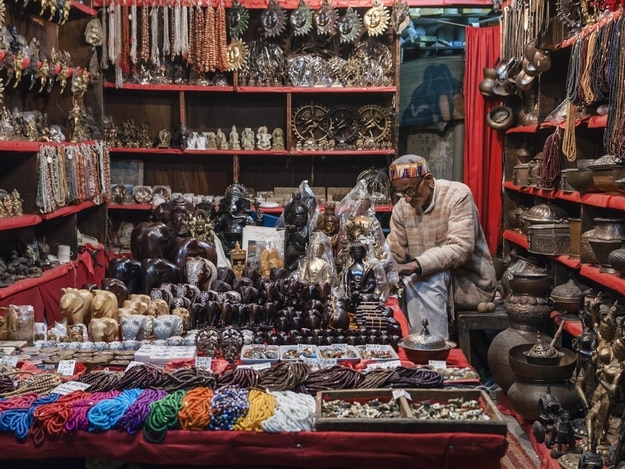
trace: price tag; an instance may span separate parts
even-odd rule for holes
[[[253,364],[243,365],[239,365],[238,368],[247,368],[251,369],[258,370],[266,369],[271,367],[271,363],[267,362],[263,363]]]
[[[298,344],[297,346],[297,350],[303,352],[311,352],[312,350],[310,345],[306,344]]]
[[[57,370],[61,375],[66,376],[72,376],[74,373],[75,368],[76,360],[60,360],[58,366]]]
[[[447,365],[445,361],[443,360],[429,360],[428,363],[432,368],[437,369],[446,369],[447,367]]]
[[[375,369],[393,369],[401,365],[400,361],[398,360],[389,360],[391,361],[387,361],[376,363],[371,363],[367,365],[366,371],[369,371]]]
[[[61,395],[65,395],[75,391],[85,390],[91,386],[90,384],[81,382],[73,381],[69,381],[62,383],[53,389],[51,392]]]
[[[397,400],[401,397],[403,397],[409,400],[412,400],[412,398],[408,392],[404,389],[393,389],[392,391],[393,399]]]
[[[319,359],[317,358],[309,358],[303,357],[299,359],[303,360],[302,361],[312,367],[316,367],[319,366]]]
[[[125,370],[126,371],[127,371],[131,368],[132,368],[136,366],[144,365],[144,363],[142,362],[136,361],[132,360],[134,361],[130,361],[130,362],[127,366]]]
[[[341,343],[336,343],[338,344],[333,344],[332,347],[333,348],[337,350],[344,350],[347,348],[347,344]]]
[[[324,368],[329,368],[337,365],[338,363],[337,359],[335,358],[320,358],[322,359],[318,359],[318,363],[319,367]]]
[[[380,344],[367,344],[365,347],[366,351],[377,352],[381,351],[382,349],[382,345]]]
[[[212,361],[211,357],[199,356],[195,358],[195,364],[196,368],[199,368],[207,370],[211,370],[211,367]]]
[[[0,359],[0,362],[8,365],[14,367],[16,367],[18,362],[18,356],[14,355],[15,356],[5,356]]]

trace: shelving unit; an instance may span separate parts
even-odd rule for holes
[[[518,186],[513,180],[513,168],[522,162],[516,156],[518,149],[524,146],[531,148],[534,155],[542,150],[548,136],[558,129],[566,131],[566,121],[545,121],[546,117],[564,100],[566,94],[565,83],[562,76],[562,70],[567,70],[571,47],[579,35],[553,47],[551,69],[541,75],[534,89],[538,96],[538,124],[514,127],[507,130],[505,137],[504,152],[504,174],[505,180],[502,185],[504,201],[504,249],[508,251],[514,248],[523,251],[529,249],[527,237],[512,226],[507,214],[522,206],[528,207],[541,203],[550,203],[565,209],[570,216],[581,220],[581,234],[595,227],[593,221],[597,217],[614,218],[625,217],[625,194],[610,194],[602,192],[584,193],[573,191],[565,191],[561,187],[546,189],[532,181],[530,186]],[[581,281],[599,289],[604,289],[609,296],[622,297],[625,293],[625,279],[617,274],[602,273],[599,267],[565,255],[555,256],[541,256],[551,265],[555,284],[563,283],[572,273],[576,273]],[[597,159],[605,153],[603,145],[603,136],[608,120],[608,115],[599,115],[592,113],[595,107],[586,108],[587,114],[575,122],[576,158],[572,162],[562,157],[563,169],[576,167],[577,159]],[[586,34],[583,30],[580,35]]]

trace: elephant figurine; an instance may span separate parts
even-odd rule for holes
[[[92,342],[114,342],[118,337],[119,325],[115,319],[108,317],[99,317],[101,318],[93,317],[89,323],[88,329]]]
[[[165,254],[170,232],[170,228],[165,223],[159,222],[141,222],[136,225],[131,234],[131,251],[133,258],[142,261],[146,259],[161,258],[166,258]]]
[[[217,252],[214,246],[207,242],[191,237],[185,238],[175,238],[172,249],[168,256],[169,260],[174,263],[182,270],[187,261],[187,257],[200,257],[209,260],[215,265],[218,265]]]
[[[171,313],[173,315],[179,317],[182,323],[183,331],[187,331],[190,329],[191,321],[191,315],[188,309],[180,307],[178,308],[174,308]]]
[[[148,337],[151,332],[152,326],[151,318],[143,315],[139,315],[135,314],[127,317],[122,317],[120,324],[122,336],[122,340],[142,340]]]
[[[121,280],[126,286],[128,290],[128,294],[140,293],[144,290],[141,284],[141,265],[140,261],[127,257],[121,257],[119,258],[113,258],[109,263],[107,271],[107,276],[110,278],[115,278]]]
[[[203,291],[207,291],[212,281],[217,278],[217,266],[211,261],[201,257],[193,256],[195,257],[187,257],[186,262],[182,271],[184,275],[184,281],[189,284],[196,286]]]
[[[133,308],[136,312],[136,314],[140,314],[144,315],[149,313],[149,305],[151,300],[147,295],[141,294],[132,294],[128,300],[124,304],[125,307]]]
[[[160,339],[165,340],[170,337],[182,334],[183,327],[181,319],[177,316],[169,314],[155,318],[153,321],[153,333],[156,339]]]
[[[170,312],[169,304],[163,299],[156,299],[150,301],[148,310],[147,314],[153,317],[158,317],[164,315],[171,313]]]
[[[97,289],[92,291],[93,297],[91,304],[91,318],[103,318],[107,317],[117,320],[118,298],[112,291]]]
[[[113,278],[107,277],[102,279],[101,284],[102,290],[110,291],[115,294],[118,300],[118,307],[121,307],[124,301],[128,299],[129,295],[128,288],[124,282],[117,278]]]
[[[142,262],[143,285],[145,289],[145,292],[149,292],[167,282],[172,283],[180,283],[180,269],[174,264],[163,258],[152,258],[150,259],[143,259]]]
[[[60,299],[60,306],[62,317],[62,323],[66,325],[81,324],[88,324],[91,317],[91,305],[93,297],[92,292],[86,289],[79,289],[71,287],[61,289],[63,293]]]

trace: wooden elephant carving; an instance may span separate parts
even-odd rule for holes
[[[145,292],[151,292],[153,288],[158,288],[163,283],[180,283],[180,269],[174,264],[163,258],[156,258],[152,259],[144,259],[142,262],[143,285],[145,289]]]
[[[114,293],[106,290],[97,289],[93,291],[93,298],[91,302],[91,318],[114,318],[117,322],[118,298]]]
[[[62,317],[62,322],[69,325],[78,324],[88,324],[91,316],[91,305],[93,297],[92,292],[86,289],[79,289],[71,287],[61,289],[63,293],[60,299],[60,306]]]
[[[188,284],[196,286],[203,291],[207,291],[212,281],[217,278],[217,268],[215,264],[209,260],[201,257],[188,257],[184,266],[183,273],[183,279]]]
[[[100,318],[92,318],[89,324],[88,329],[92,342],[110,342],[114,341],[118,338],[119,326],[115,319],[107,317]]]
[[[106,290],[111,292],[115,294],[118,300],[118,307],[121,307],[123,303],[129,296],[128,288],[125,283],[121,280],[117,278],[108,278],[103,278],[101,282],[102,290]]]
[[[125,257],[111,259],[107,271],[107,276],[110,278],[115,278],[121,280],[126,286],[128,290],[128,294],[141,293],[143,290],[141,283],[141,265],[140,261],[126,257]]]
[[[145,259],[156,258],[164,258],[168,241],[170,230],[164,223],[158,222],[141,222],[136,225],[131,234],[131,251],[134,259],[141,261]]]
[[[174,262],[182,271],[188,257],[200,257],[209,260],[215,265],[217,265],[217,252],[214,246],[205,241],[202,241],[192,237],[186,238],[176,238],[174,242],[171,251],[168,256],[168,259],[172,262]]]

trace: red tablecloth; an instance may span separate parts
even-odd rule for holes
[[[468,433],[415,433],[311,432],[270,434],[233,431],[169,431],[162,444],[148,443],[141,434],[131,436],[115,430],[97,434],[82,432],[66,435],[57,439],[46,439],[41,446],[35,446],[30,436],[24,442],[17,441],[13,435],[0,434],[0,459],[39,459],[56,457],[95,458],[142,463],[226,465],[230,464],[253,465],[278,465],[308,468],[348,468],[359,467],[427,469],[497,469],[507,448],[507,441],[505,435]],[[449,365],[468,366],[467,360],[460,349],[454,349],[448,360]]]

